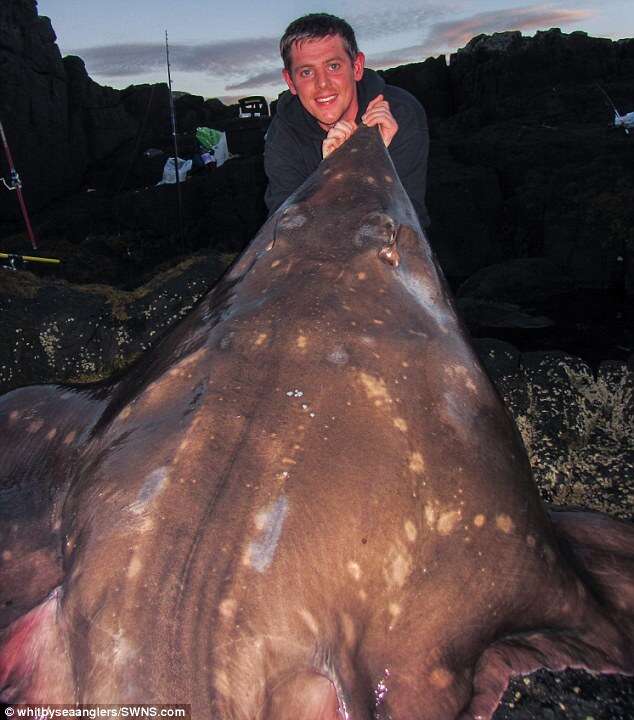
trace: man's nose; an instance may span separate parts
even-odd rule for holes
[[[328,80],[327,73],[323,70],[317,70],[315,76],[316,85],[321,88],[328,86]]]

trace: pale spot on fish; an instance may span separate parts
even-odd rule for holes
[[[54,428],[47,433],[46,437],[48,440],[52,440],[55,436],[57,434],[57,430],[58,429]]]
[[[496,517],[496,525],[500,530],[506,534],[508,534],[512,532],[514,528],[514,524],[512,520],[507,514],[501,514]]]
[[[231,694],[231,691],[229,679],[227,675],[224,671],[219,671],[215,673],[214,682],[214,686],[217,692],[223,696],[227,696]]]
[[[75,439],[77,434],[76,431],[70,431],[65,437],[63,441],[64,445],[69,445],[74,442]]]
[[[387,584],[391,587],[395,586],[402,587],[405,583],[412,569],[412,562],[410,554],[402,543],[398,542],[391,546],[385,559],[383,573]]]
[[[381,406],[385,403],[389,405],[392,401],[387,389],[385,381],[381,378],[377,378],[365,372],[361,372],[359,375],[359,379],[364,388],[369,399],[373,400],[376,406]]]
[[[384,178],[385,181],[389,183],[393,183],[393,177],[389,175],[385,175]]]
[[[415,542],[417,535],[417,530],[415,524],[411,520],[407,520],[404,525],[405,535],[406,533],[407,539],[411,542]]]
[[[232,598],[226,598],[220,603],[219,608],[219,612],[222,618],[227,621],[231,623],[234,619],[237,611],[237,601]]]
[[[126,406],[121,412],[119,416],[123,420],[127,419],[130,415],[132,411],[132,409],[130,406]]]
[[[345,349],[340,346],[336,346],[331,353],[329,353],[327,357],[328,361],[336,365],[343,365],[347,364],[349,360],[349,356]]]
[[[350,646],[354,645],[356,640],[356,632],[353,620],[348,613],[342,612],[341,617],[341,622],[344,635],[347,644]]]
[[[398,418],[394,418],[393,422],[394,426],[402,432],[407,432],[408,428],[408,426],[406,422],[403,418],[397,417]]]
[[[12,555],[11,551],[5,550],[2,553],[2,559],[4,562],[8,562],[12,559],[13,555]]]
[[[299,212],[297,206],[292,206],[294,207],[287,208],[284,212],[278,223],[278,228],[285,230],[293,230],[302,227],[306,222],[307,218]]]
[[[307,339],[305,335],[301,334],[297,337],[296,341],[296,345],[300,350],[304,350],[307,346]]]
[[[251,542],[242,563],[252,566],[259,572],[264,572],[272,563],[289,507],[287,498],[282,495],[267,508],[258,513],[255,520],[256,526],[261,534],[261,539]]]
[[[271,269],[273,269],[277,267],[281,264],[281,262],[278,258],[278,260],[273,261],[270,266]]]
[[[140,572],[142,567],[142,563],[138,556],[134,555],[131,560],[128,567],[127,574],[128,579],[134,579]]]
[[[365,272],[358,272],[356,276],[358,280],[364,281],[367,277],[367,273]]]
[[[347,564],[347,570],[353,579],[358,582],[361,577],[361,569],[358,563],[350,560]]]
[[[254,344],[257,348],[261,346],[265,343],[268,338],[268,334],[264,333],[259,333],[256,339]]]
[[[145,479],[138,493],[136,501],[130,507],[131,511],[136,514],[141,514],[145,509],[162,491],[166,486],[169,476],[168,467],[164,466],[151,472]]]
[[[435,525],[436,519],[436,513],[435,508],[431,505],[427,504],[424,509],[425,518],[427,523],[429,527],[433,529]]]
[[[485,524],[486,523],[486,519],[485,515],[482,514],[478,514],[474,517],[473,522],[474,526],[478,528],[482,528]]]
[[[19,419],[20,415],[21,414],[17,411],[12,411],[9,415],[10,424],[11,423],[13,423]]]
[[[391,620],[388,626],[389,631],[393,630],[400,615],[402,611],[401,606],[393,602],[388,605],[388,610]]]
[[[365,602],[367,599],[367,595],[366,591],[362,589],[362,590],[359,591],[358,596],[361,601]]]
[[[36,432],[40,430],[44,424],[44,422],[41,418],[37,420],[33,421],[29,424],[27,428],[27,432],[31,434]]]
[[[371,176],[366,176],[365,180],[370,184],[375,184],[376,182],[375,178]]]
[[[446,535],[452,532],[455,528],[456,524],[460,521],[461,513],[459,510],[453,510],[442,513],[438,519],[437,525],[437,529],[440,534]]]
[[[534,536],[530,534],[529,533],[526,537],[526,543],[528,547],[533,548],[536,546],[536,540]]]
[[[416,474],[422,474],[425,468],[425,464],[421,452],[416,451],[411,453],[408,466],[410,470]]]
[[[317,623],[313,615],[306,609],[303,609],[298,612],[306,625],[313,635],[317,637],[319,634],[319,628]]]
[[[402,610],[400,605],[396,603],[390,603],[388,607],[388,611],[393,618],[397,617],[401,614]]]
[[[430,677],[431,683],[436,687],[440,689],[445,689],[453,683],[454,679],[452,674],[446,668],[437,667],[431,672]]]

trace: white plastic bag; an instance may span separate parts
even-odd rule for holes
[[[166,161],[164,166],[163,177],[161,181],[156,185],[167,184],[176,184],[176,175],[174,167],[174,157],[169,157]],[[188,173],[191,169],[192,165],[192,160],[184,160],[178,157],[178,175],[179,181],[185,181]]]

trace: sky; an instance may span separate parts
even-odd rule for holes
[[[38,0],[38,13],[50,17],[62,55],[79,55],[85,62],[88,73],[98,83],[122,89],[132,84],[166,82],[165,34],[168,30],[173,89],[231,102],[246,95],[263,95],[272,100],[285,88],[281,76],[282,65],[278,49],[279,39],[289,22],[308,12],[329,12],[347,20],[355,30],[359,47],[366,54],[366,66],[379,70],[454,52],[477,34],[519,29],[525,36],[557,26],[564,32],[582,30],[592,36],[616,39],[634,36],[634,0],[568,0],[525,5],[511,0],[401,0],[397,8],[387,0],[273,0],[267,3],[260,0],[125,0]]]

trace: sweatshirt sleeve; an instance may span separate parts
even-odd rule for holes
[[[285,127],[274,119],[267,132],[265,140],[264,157],[264,167],[268,180],[268,184],[265,194],[265,201],[269,216],[273,214],[294,191],[302,184],[306,177],[306,173],[303,160],[295,139]]]

